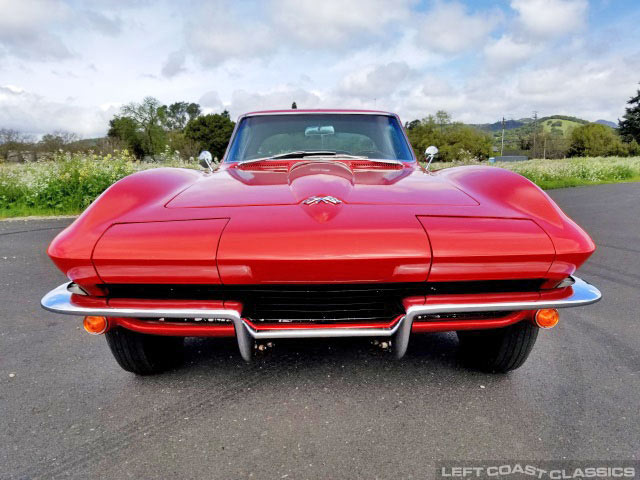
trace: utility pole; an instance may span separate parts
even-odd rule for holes
[[[502,120],[502,130],[501,149],[501,156],[503,156],[504,145],[504,141],[505,123],[505,119],[503,115]]]
[[[536,140],[537,126],[538,112],[534,110],[533,115],[533,143],[532,158],[535,158],[536,152]]]

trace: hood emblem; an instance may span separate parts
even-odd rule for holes
[[[331,196],[313,196],[306,199],[303,203],[307,205],[313,205],[317,204],[321,202],[323,203],[336,205],[342,203],[342,201],[335,197]]]

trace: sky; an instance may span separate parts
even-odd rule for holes
[[[36,135],[56,131],[71,131],[85,138],[105,135],[110,120],[123,105],[152,95],[167,105],[176,101],[198,102],[207,113],[228,109],[233,118],[247,111],[289,107],[294,100],[300,108],[370,108],[397,112],[405,122],[444,110],[456,120],[471,123],[495,122],[504,116],[509,119],[557,114],[573,115],[593,121],[600,119],[615,121],[623,115],[626,101],[637,91],[640,75],[640,0],[454,0],[264,0],[260,1],[38,0],[0,0],[0,126]]]

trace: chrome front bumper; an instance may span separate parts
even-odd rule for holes
[[[570,287],[573,292],[564,298],[549,300],[498,302],[486,302],[455,304],[433,304],[408,307],[405,315],[390,328],[315,328],[311,329],[297,328],[283,328],[267,330],[257,330],[244,321],[238,311],[229,309],[179,308],[150,308],[96,307],[80,306],[72,302],[72,293],[69,289],[70,283],[61,285],[45,295],[41,301],[42,308],[55,313],[83,316],[96,315],[110,317],[153,318],[210,318],[225,319],[233,322],[241,355],[246,361],[251,359],[253,339],[303,338],[354,337],[394,337],[393,346],[396,357],[401,358],[407,349],[414,319],[421,315],[471,312],[536,310],[543,308],[564,308],[588,305],[600,301],[601,293],[597,288],[577,277],[572,277],[575,283]]]

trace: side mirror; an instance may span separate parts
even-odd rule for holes
[[[434,158],[437,154],[439,150],[436,146],[430,145],[425,151],[425,156],[428,161],[428,162],[426,167],[428,171],[430,165]]]
[[[211,153],[205,150],[200,153],[198,158],[199,162],[199,163],[203,168],[207,169],[211,172],[213,172],[213,159]]]

